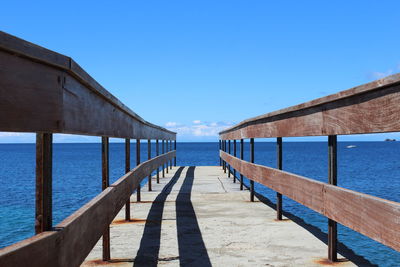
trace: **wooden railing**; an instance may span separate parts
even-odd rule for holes
[[[254,181],[266,186],[277,192],[277,220],[282,219],[282,194],[320,213],[328,218],[328,258],[332,261],[337,260],[337,222],[342,224],[400,252],[400,203],[387,200],[346,189],[337,186],[337,135],[393,132],[400,131],[400,75],[396,74],[367,84],[302,104],[246,120],[220,133],[220,149],[221,164],[230,177],[233,167],[234,177],[236,172],[240,173],[241,188],[243,189],[243,175],[250,180],[250,198],[254,202]],[[282,171],[282,137],[313,136],[323,136],[328,135],[328,183],[324,183]],[[254,164],[254,138],[274,138],[277,137],[277,169]],[[250,162],[243,160],[243,142],[245,138],[250,138]],[[236,157],[236,140],[240,140],[240,158]],[[231,155],[231,139],[234,145],[234,156]]]
[[[116,214],[126,205],[125,219],[130,221],[130,196],[137,189],[137,200],[140,201],[140,182],[155,171],[159,182],[160,167],[163,175],[176,163],[176,133],[150,123],[144,120],[124,105],[101,86],[70,58],[22,40],[0,31],[0,131],[23,132],[36,132],[36,201],[35,236],[0,250],[0,266],[79,266],[89,253],[101,236],[103,236],[103,260],[110,260],[110,245],[109,226]],[[62,133],[101,136],[102,146],[102,192],[88,203],[56,226],[52,226],[52,150],[54,133]],[[109,186],[109,137],[121,138],[125,139],[125,166],[126,174],[113,184]],[[130,169],[130,139],[136,139],[136,168]],[[148,161],[140,162],[140,139],[147,140]],[[156,157],[151,157],[151,140],[156,140]],[[162,154],[159,153],[159,139],[162,143]],[[151,178],[148,182],[151,191]],[[174,141],[174,150],[172,150],[172,141]]]

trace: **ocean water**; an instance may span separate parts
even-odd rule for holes
[[[0,194],[0,247],[4,247],[34,235],[35,151],[35,144],[0,144]],[[338,185],[350,189],[394,201],[400,202],[400,142],[338,142]],[[54,144],[53,160],[53,225],[57,224],[101,192],[101,144]],[[327,182],[327,142],[286,142],[284,138],[283,153],[283,169],[298,174],[321,181]],[[344,244],[346,252],[352,251],[363,257],[372,264],[383,266],[400,266],[400,253],[368,238],[346,227],[339,225],[338,234],[339,241]],[[177,143],[177,165],[189,166],[219,165],[218,143]],[[285,197],[283,197],[283,210],[299,218],[317,234],[327,232],[327,219],[321,215]],[[110,184],[124,174],[124,143],[110,143]],[[255,142],[255,163],[276,167],[276,146],[274,142]],[[257,192],[275,203],[275,192],[257,183],[255,187]],[[147,143],[142,143],[141,161],[147,159]],[[131,146],[131,166],[135,166],[135,142]],[[249,143],[245,142],[245,159],[249,160]],[[155,147],[153,143],[151,155],[155,155]],[[345,148],[349,145],[357,145],[354,149]]]

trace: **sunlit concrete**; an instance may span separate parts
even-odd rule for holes
[[[105,263],[100,260],[102,251],[100,239],[82,266],[98,266],[102,265],[123,266],[180,266],[258,266],[321,266],[327,255],[327,246],[306,230],[287,218],[281,221],[276,221],[276,211],[258,200],[254,202],[249,202],[249,191],[240,191],[239,183],[235,183],[218,167],[174,167],[165,178],[160,178],[160,185],[153,177],[153,192],[147,192],[147,187],[142,189],[142,202],[136,203],[136,195],[132,195],[131,203],[132,222],[124,222],[125,209],[121,210],[111,226],[111,262]],[[351,262],[345,260],[334,265],[347,266],[355,266]],[[171,179],[179,169],[180,177]],[[151,218],[146,220],[151,209]],[[190,177],[194,170],[194,179]],[[177,221],[177,213],[180,217]]]

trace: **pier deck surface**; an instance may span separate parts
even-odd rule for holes
[[[136,204],[136,194],[131,197],[131,222],[124,222],[125,209],[121,210],[111,226],[111,261],[105,265],[118,266],[264,266],[321,266],[327,256],[327,245],[299,225],[285,217],[283,221],[276,221],[276,211],[257,199],[256,202],[249,202],[249,190],[240,191],[239,183],[233,183],[219,166],[198,166],[194,167],[174,167],[165,178],[160,178],[160,185],[153,177],[153,192],[148,192],[147,186],[142,189],[142,202]],[[101,260],[102,250],[101,238],[82,266],[105,266]],[[344,260],[333,265],[344,266],[355,266],[352,262]]]

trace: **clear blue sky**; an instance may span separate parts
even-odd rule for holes
[[[355,86],[400,71],[399,1],[203,1],[63,1],[4,1],[0,10],[0,24],[3,31],[72,57],[100,83],[124,103],[148,121],[177,130],[181,140],[216,140],[215,133],[224,127],[247,118],[303,102]],[[25,141],[31,137],[1,134],[0,142]],[[67,136],[65,140],[78,140]]]

